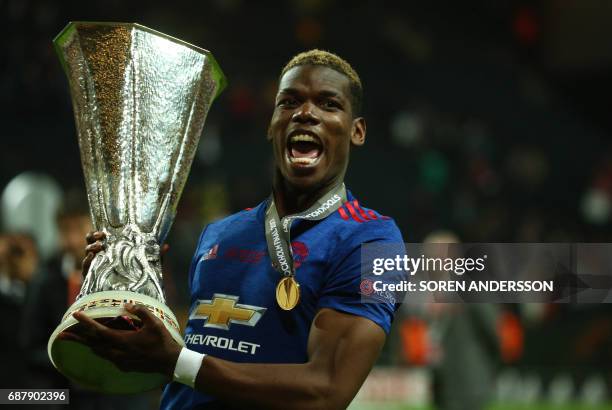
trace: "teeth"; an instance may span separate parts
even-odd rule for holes
[[[293,142],[301,141],[317,143],[318,145],[319,141],[317,139],[312,136],[304,134],[299,134],[301,135],[296,135],[291,137],[290,141]]]
[[[302,158],[290,157],[290,161],[293,163],[295,163],[307,165],[313,164],[317,159],[318,158],[305,158],[307,157]]]

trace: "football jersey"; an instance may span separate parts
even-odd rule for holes
[[[388,334],[395,309],[393,302],[363,303],[360,295],[361,269],[361,256],[360,247],[362,243],[403,243],[401,233],[392,219],[364,207],[347,190],[347,202],[326,218],[317,221],[297,220],[291,224],[291,245],[296,271],[296,279],[300,285],[300,300],[298,305],[290,311],[281,310],[276,301],[276,287],[282,276],[272,265],[266,242],[264,222],[268,199],[252,209],[242,211],[210,224],[202,232],[189,272],[189,281],[191,298],[189,317],[184,337],[187,348],[219,358],[236,362],[267,363],[304,363],[308,361],[307,342],[312,322],[319,309],[328,308],[370,319]],[[215,398],[173,381],[164,390],[161,407],[165,409],[220,409],[224,408]]]

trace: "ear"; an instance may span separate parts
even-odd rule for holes
[[[366,131],[366,120],[362,117],[358,117],[353,120],[351,135],[351,143],[356,146],[360,146],[365,143]]]
[[[268,127],[267,131],[266,138],[267,141],[271,141],[272,139],[270,129],[270,125],[272,124],[269,124]]]

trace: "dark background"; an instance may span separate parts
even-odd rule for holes
[[[296,53],[315,47],[330,50],[347,59],[360,75],[364,85],[364,113],[368,126],[366,146],[353,151],[346,184],[364,204],[396,219],[407,242],[421,242],[430,232],[441,229],[453,231],[465,242],[609,242],[611,223],[612,169],[610,97],[612,90],[612,2],[592,0],[529,1],[525,0],[405,1],[343,1],[297,0],[287,1],[133,2],[110,0],[101,2],[0,0],[0,188],[23,171],[35,171],[52,176],[64,190],[84,189],[68,85],[50,42],[70,20],[137,22],[212,51],[229,80],[229,86],[212,106],[170,238],[169,269],[174,280],[168,285],[172,304],[183,307],[187,296],[184,283],[191,254],[201,228],[208,221],[258,203],[270,193],[271,151],[265,138],[278,76],[283,65]],[[578,344],[541,345],[542,339],[554,334],[561,339],[578,339],[591,320],[604,336],[580,364],[602,376],[610,395],[611,334],[604,329],[610,324],[610,308],[603,306],[557,307],[545,327],[526,328],[527,348],[520,364],[559,368],[571,372],[579,366],[568,358]],[[520,315],[521,307],[510,308]]]
[[[228,206],[232,211],[258,203],[269,190],[270,151],[264,139],[279,70],[296,52],[315,47],[334,51],[352,63],[362,77],[365,90],[365,116],[368,121],[368,144],[355,152],[348,178],[349,187],[368,205],[396,218],[407,239],[417,241],[431,230],[442,227],[457,230],[465,241],[504,241],[539,240],[606,241],[610,218],[599,218],[598,224],[589,223],[589,213],[581,208],[590,189],[609,191],[611,117],[606,102],[612,86],[612,49],[610,45],[612,6],[604,1],[516,1],[414,2],[320,1],[254,2],[231,0],[203,4],[109,1],[93,3],[36,1],[0,1],[2,20],[0,103],[3,117],[0,186],[23,170],[45,171],[66,186],[83,186],[67,84],[51,45],[52,38],[71,20],[135,21],[212,50],[229,80],[229,86],[210,111],[201,155],[196,159],[187,189],[194,190],[216,181],[227,186]],[[206,155],[206,149],[211,143],[218,152]]]

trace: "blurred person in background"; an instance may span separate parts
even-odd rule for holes
[[[73,384],[55,369],[50,360],[47,351],[47,344],[50,336],[60,322],[68,307],[74,303],[79,293],[82,281],[83,238],[92,228],[86,197],[82,192],[75,190],[67,193],[57,214],[59,253],[52,258],[35,278],[28,297],[23,319],[22,343],[26,351],[27,371],[27,382],[20,387],[56,389],[70,389],[70,407],[78,409],[120,409],[127,408],[144,409],[148,408],[148,399],[143,396],[107,396],[84,390]],[[63,405],[55,405],[61,409]]]
[[[22,303],[25,299],[28,285],[37,268],[39,261],[39,257],[34,239],[29,235],[22,233],[12,233],[8,234],[0,235],[0,294],[9,299],[13,300],[17,303]]]
[[[25,386],[25,375],[24,354],[19,342],[19,336],[22,322],[21,317],[28,289],[28,285],[34,274],[39,264],[39,258],[35,242],[31,236],[21,233],[14,233],[10,234],[0,234],[0,311],[3,319],[0,328],[0,363],[2,363],[2,370],[0,374],[0,388],[20,388]]]
[[[431,363],[433,367],[433,396],[436,407],[441,410],[480,410],[485,408],[494,397],[495,377],[500,358],[498,330],[499,308],[495,303],[472,303],[466,301],[462,303],[445,303],[433,302],[425,305],[425,318],[430,329],[431,341],[435,346]],[[433,231],[425,239],[424,244],[456,244],[447,251],[454,252],[460,242],[458,236],[450,231]]]
[[[39,388],[61,388],[67,386],[67,381],[51,364],[47,354],[47,344],[49,337],[61,319],[66,310],[74,301],[80,289],[81,277],[80,271],[83,252],[82,248],[83,236],[92,229],[86,199],[75,190],[66,195],[62,206],[57,213],[58,239],[60,250],[46,265],[33,282],[24,315],[23,343],[28,352],[29,386]]]

